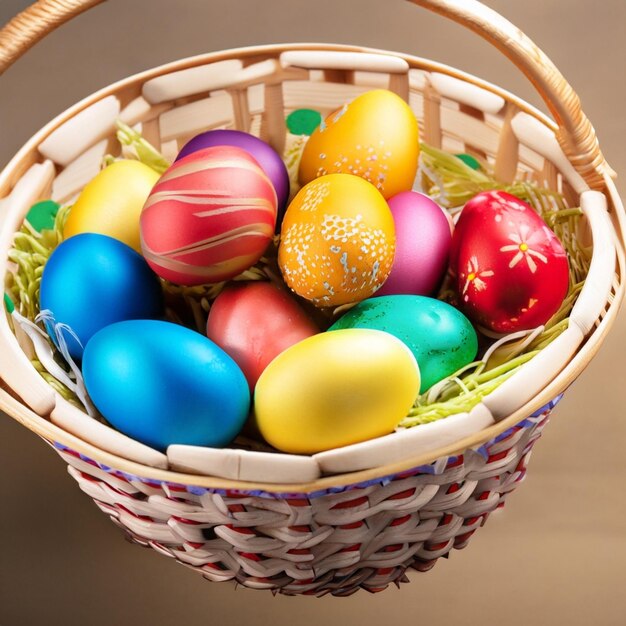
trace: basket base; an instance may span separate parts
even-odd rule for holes
[[[524,478],[531,449],[543,431],[554,403],[549,405],[485,445],[458,456],[444,458],[396,476],[381,478],[373,484],[359,484],[315,494],[283,494],[234,492],[154,481],[129,475],[101,465],[62,446],[54,446],[69,465],[68,470],[80,486],[133,542],[153,549],[194,570],[213,582],[229,582],[251,588],[269,590],[286,595],[347,596],[361,589],[374,593],[408,581],[407,569],[427,572],[440,557],[448,557],[452,549],[464,549],[474,532],[483,525],[491,512],[504,505],[506,497]]]

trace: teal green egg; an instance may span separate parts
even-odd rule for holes
[[[331,326],[329,331],[351,328],[365,328],[385,331],[395,336],[407,345],[415,357],[420,368],[421,382],[420,393],[423,393],[436,383],[452,374],[475,359],[478,348],[477,335],[470,321],[458,310],[449,304],[433,298],[411,295],[389,295],[364,300],[351,309]]]

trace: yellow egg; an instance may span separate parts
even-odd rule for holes
[[[342,108],[329,115],[326,119],[313,133],[305,146],[300,164],[299,180],[302,185],[320,176],[332,173],[345,173],[359,176],[370,182],[379,189],[386,199],[402,191],[411,190],[417,170],[419,149],[418,127],[416,119],[411,109],[398,95],[386,90],[375,90],[364,93]]]
[[[113,163],[97,174],[84,188],[71,210],[64,228],[64,239],[82,233],[97,233],[110,236],[121,241],[141,253],[139,223],[141,210],[160,175],[146,165],[136,160],[122,160]]]
[[[391,270],[395,251],[395,231],[393,217],[386,201],[375,187],[361,178],[345,174],[332,174],[315,179],[302,188],[288,207],[282,224],[278,260],[285,281],[294,292],[321,307],[341,305],[362,300],[372,295],[386,280]]]
[[[290,347],[273,360],[262,374],[256,386],[254,402],[256,423],[262,435],[271,445],[284,452],[310,454],[356,443],[391,433],[410,409],[418,395],[420,384],[420,375],[416,361],[409,349],[397,338],[385,332],[367,329],[348,329],[327,332],[312,336]]]

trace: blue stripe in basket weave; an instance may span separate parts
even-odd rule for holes
[[[416,467],[406,471],[344,486],[332,487],[306,494],[300,493],[283,492],[279,493],[260,490],[250,490],[207,488],[145,478],[118,470],[97,462],[82,454],[78,454],[79,458],[109,474],[122,478],[130,482],[139,482],[156,487],[166,486],[176,489],[183,489],[192,495],[200,496],[210,493],[225,496],[259,497],[271,499],[312,499],[328,495],[375,486],[386,486],[399,476],[423,474],[441,474],[449,464],[454,463],[458,460],[459,456],[452,456],[445,459],[439,459],[433,463]],[[562,398],[562,393],[554,399],[514,426],[475,450],[484,457],[488,459],[490,447],[509,436],[516,430],[533,427],[554,408]],[[53,442],[54,447],[60,451],[77,454],[73,449],[57,442]]]

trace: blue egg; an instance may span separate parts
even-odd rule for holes
[[[244,375],[233,359],[207,337],[189,329],[169,322],[150,320],[131,320],[108,326],[94,335],[86,346],[82,366],[85,385],[94,404],[111,425],[132,438],[159,450],[164,450],[172,444],[224,447],[235,438],[246,421],[250,406],[250,391]]]
[[[74,236],[64,241],[55,249],[45,266],[42,277],[40,291],[40,307],[42,311],[49,310],[55,325],[67,325],[71,332],[60,326],[60,331],[73,358],[80,359],[85,345],[96,332],[112,323],[133,319],[160,318],[164,312],[164,302],[160,282],[143,257],[124,243],[104,235],[87,233]],[[47,323],[48,332],[58,346],[52,323]]]

